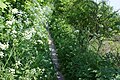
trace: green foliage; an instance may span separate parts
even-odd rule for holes
[[[2,8],[2,10],[8,6],[4,3],[3,2],[2,0],[0,2],[0,8]]]
[[[119,27],[117,26],[120,26],[118,23],[119,23],[120,17],[117,13],[118,12],[113,12],[112,7],[110,7],[107,3],[103,1],[99,3],[97,3],[91,0],[69,0],[65,1],[61,0],[57,0],[55,3],[55,9],[53,15],[53,19],[51,20],[50,27],[51,25],[50,30],[54,39],[56,46],[57,50],[61,65],[61,69],[65,77],[65,80],[110,80],[114,79],[116,80],[120,73],[120,68],[116,63],[120,61],[114,61],[114,59],[112,58],[106,58],[106,56],[105,55],[101,55],[100,50],[102,42],[105,38],[109,38],[113,36],[114,35],[119,33]],[[95,50],[89,48],[89,47],[91,44],[91,40],[98,40],[97,47],[95,47]],[[116,55],[112,55],[113,58]]]
[[[51,9],[50,7],[46,5],[42,6],[35,0],[37,2],[19,0],[17,1],[13,0],[15,1],[7,0],[9,1],[5,1],[5,3],[9,3],[9,5],[4,7],[3,5],[1,12],[2,10],[0,17],[0,80],[43,80],[54,80],[56,79],[55,74],[51,60],[49,53],[48,36],[44,24],[49,20],[47,16],[49,16],[51,13]],[[45,11],[48,9],[50,11]],[[4,5],[6,4],[2,3],[0,4],[4,4]],[[4,11],[2,11],[3,10],[4,8]]]
[[[56,1],[50,0],[1,0],[0,3],[0,80],[56,80],[56,77],[52,62],[49,54],[50,54],[48,42],[48,33],[46,30],[46,25],[50,25],[48,26],[56,47],[59,59],[60,65],[60,70],[64,74],[65,80],[120,80],[120,59],[119,61],[120,56],[119,52],[115,52],[109,51],[108,53],[100,51],[104,39],[113,38],[113,36],[120,34],[120,16],[117,11],[113,11],[111,7],[104,1],[98,3],[92,0],[54,0]],[[104,55],[100,55],[104,53]],[[94,42],[97,41],[97,43]]]
[[[79,42],[76,35],[79,32],[77,31],[73,31],[70,25],[68,24],[64,21],[60,19],[57,19],[50,28],[51,31],[55,42],[58,54],[58,56],[60,60],[59,62],[61,63],[61,70],[62,70],[65,77],[65,80],[96,80],[94,79],[101,80],[109,79],[107,80],[116,79],[115,77],[117,77],[120,73],[119,71],[120,69],[117,67],[119,63],[119,61],[114,61],[117,60],[118,60],[119,56],[117,56],[111,55],[111,57],[103,56],[97,53],[96,54],[96,49],[95,51],[91,50],[87,50],[86,52],[81,51],[79,46]],[[109,52],[108,55],[109,56],[110,56]]]

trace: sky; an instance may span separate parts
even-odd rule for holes
[[[114,11],[117,11],[119,8],[120,10],[120,0],[104,0],[102,1],[107,1],[108,5],[112,6]],[[93,0],[98,2],[103,0],[95,0]],[[120,11],[119,9],[119,14],[120,12]]]
[[[120,9],[120,0],[108,0],[111,6],[113,6],[113,9],[116,10]],[[119,12],[120,12],[120,11],[119,10]]]

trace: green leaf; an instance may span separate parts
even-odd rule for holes
[[[2,8],[2,10],[8,6],[4,3],[3,4],[3,0],[0,0],[0,8]]]
[[[0,24],[0,29],[6,27],[4,25]]]

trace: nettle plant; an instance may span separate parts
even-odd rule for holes
[[[48,35],[44,26],[49,19],[49,17],[52,11],[50,7],[46,5],[42,6],[40,6],[40,2],[39,2],[36,0],[34,2],[30,1],[6,1],[2,0],[0,4],[4,5],[5,6],[0,6],[1,10],[0,11],[0,79],[3,79],[8,80],[8,79],[12,80],[17,79],[28,80],[35,79],[33,80],[42,79],[55,79],[54,72],[51,60],[49,56],[48,36]]]

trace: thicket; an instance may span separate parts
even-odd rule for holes
[[[55,10],[53,14],[54,18],[51,21],[50,27],[51,33],[55,43],[59,57],[61,65],[61,69],[65,77],[65,80],[119,80],[120,78],[119,58],[120,56],[119,52],[115,51],[113,54],[112,51],[107,52],[103,56],[100,50],[104,40],[109,39],[118,34],[119,34],[120,30],[120,17],[117,11],[113,11],[112,7],[111,7],[104,1],[102,1],[98,3],[94,1],[90,0],[70,0],[62,1],[64,0],[59,0],[55,2]]]
[[[41,1],[33,0],[30,1],[26,0],[0,0],[0,80],[55,80],[56,78],[51,59],[49,55],[50,54],[48,42],[48,34],[44,25],[45,25],[48,20],[49,17],[46,16],[49,16],[51,14],[51,10],[47,3],[43,4],[42,3]]]
[[[104,40],[112,39],[116,35],[120,36],[120,15],[109,6],[106,1],[97,2],[90,0],[1,0],[0,3],[0,79],[3,80],[56,80],[56,76],[51,59],[50,54],[48,42],[49,41],[48,37],[48,33],[45,27],[48,25],[51,35],[55,44],[59,60],[60,66],[60,70],[63,74],[66,80],[120,80],[120,51],[114,51],[116,52],[110,51],[105,53],[101,52],[101,48]]]

